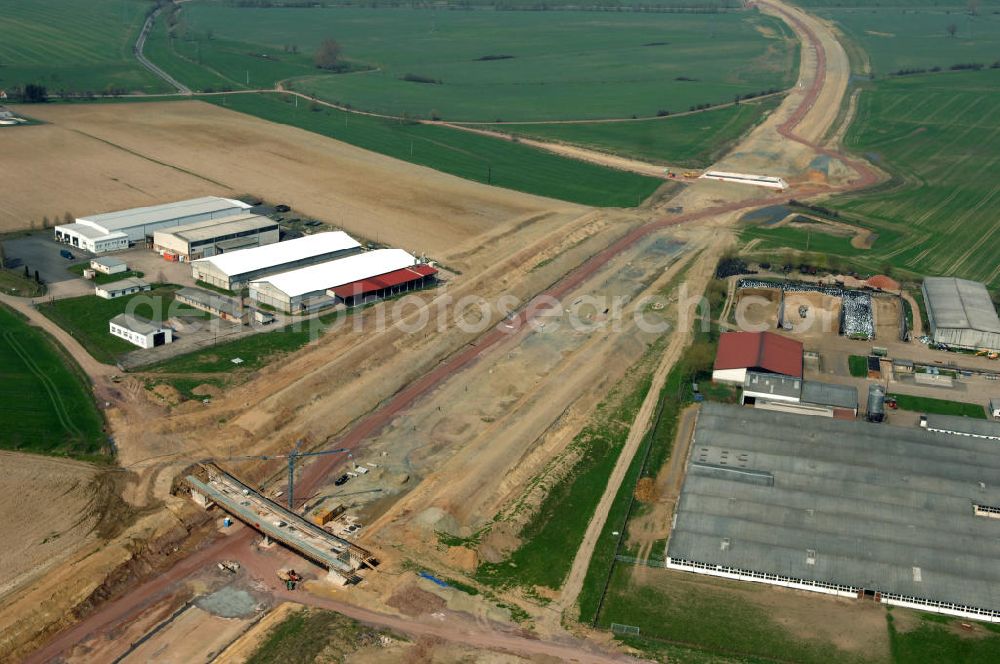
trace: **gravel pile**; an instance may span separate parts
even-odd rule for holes
[[[789,292],[817,292],[832,296],[842,298],[842,307],[840,333],[845,336],[854,337],[874,338],[874,321],[871,294],[865,291],[849,290],[834,286],[825,286],[803,282],[783,282],[768,280],[747,278],[739,280],[736,288],[770,288],[779,289]]]

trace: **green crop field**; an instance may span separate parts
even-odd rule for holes
[[[163,31],[149,53],[152,60],[196,87],[245,87],[248,73],[251,87],[269,87],[277,78],[313,74],[289,83],[296,89],[354,107],[387,114],[478,121],[653,116],[660,110],[684,111],[693,105],[729,102],[737,95],[790,86],[795,78],[798,48],[784,23],[753,11],[716,13],[559,12],[474,10],[449,12],[398,8],[250,8],[218,3],[193,2],[178,11],[183,37],[174,38],[172,51]],[[361,71],[335,75],[308,68],[308,59],[326,37],[335,39],[343,46],[343,58]],[[403,79],[409,74],[424,82]],[[295,46],[297,54],[285,52]]]
[[[103,422],[79,368],[39,329],[28,325],[26,320],[0,304],[0,427],[4,433],[0,437],[0,447],[48,454],[73,455],[92,455],[101,451],[103,444]]]
[[[988,67],[1000,59],[1000,12],[1000,3],[983,3],[978,15],[970,16],[965,8],[965,3],[954,2],[941,6],[927,5],[914,7],[914,3],[892,7],[841,8],[817,11],[818,15],[836,21],[846,36],[867,53],[876,76],[884,76],[900,70],[939,67],[946,69],[953,65],[963,63],[981,63]],[[949,26],[954,26],[954,36],[949,33]]]
[[[270,94],[244,94],[208,97],[207,101],[271,121],[295,126],[367,149],[468,179],[529,193],[595,206],[635,206],[663,184],[661,180],[602,167],[562,157],[522,145],[442,126],[417,124],[352,114],[325,107],[310,110],[308,103],[300,101],[297,108],[288,95]]]
[[[1000,201],[1000,125],[995,121],[1000,110],[1000,70],[907,77],[879,82],[860,97],[857,117],[844,141],[849,149],[874,159],[879,165],[896,174],[901,183],[896,187],[832,201],[835,207],[871,226],[877,233],[883,228],[896,235],[889,241],[879,238],[872,251],[884,260],[924,274],[953,275],[986,282],[993,287],[1000,286],[1000,266],[996,249],[1000,236],[1000,225],[992,212]]]
[[[606,123],[493,124],[482,127],[515,135],[582,146],[606,152],[672,165],[694,168],[701,168],[709,165],[737,140],[760,122],[779,105],[780,99],[775,96],[755,102],[744,102],[738,105],[659,119]]]
[[[100,93],[110,88],[148,92],[164,91],[168,89],[160,80],[146,71],[133,57],[132,46],[152,3],[147,0],[89,0],[85,2],[66,0],[4,0],[0,5],[0,89],[9,89],[31,83],[46,85],[51,95],[60,91]]]
[[[1000,266],[996,248],[1000,233],[993,211],[1000,200],[1000,127],[995,120],[1000,110],[1000,70],[991,69],[978,72],[954,72],[892,78],[868,84],[860,96],[856,118],[844,140],[848,150],[872,160],[894,176],[891,182],[863,193],[835,197],[823,205],[838,211],[840,220],[872,231],[877,236],[871,249],[852,248],[847,237],[789,227],[768,228],[766,224],[749,226],[740,232],[745,240],[760,238],[754,249],[757,253],[778,252],[785,247],[799,251],[809,250],[832,264],[845,257],[847,263],[876,272],[897,268],[908,274],[951,275],[985,282],[990,288],[1000,288]]]

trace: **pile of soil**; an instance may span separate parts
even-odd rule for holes
[[[651,503],[656,501],[659,496],[654,478],[650,477],[643,477],[638,482],[635,491],[635,498],[641,502],[646,503]]]
[[[407,585],[394,593],[386,602],[390,606],[397,609],[406,616],[417,616],[423,614],[436,612],[445,608],[446,604],[445,600],[438,596],[411,585]]]

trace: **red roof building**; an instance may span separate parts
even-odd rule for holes
[[[426,264],[420,264],[342,285],[328,290],[329,295],[338,297],[350,307],[368,300],[387,297],[400,293],[421,288],[432,282],[438,271],[434,268]]]
[[[743,383],[747,371],[778,374],[801,378],[803,373],[802,346],[800,342],[769,332],[729,332],[721,335],[713,370],[713,380]]]

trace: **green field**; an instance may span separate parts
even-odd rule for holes
[[[77,339],[95,359],[106,364],[114,364],[119,356],[138,349],[135,345],[109,333],[108,321],[116,315],[127,311],[134,299],[139,306],[132,305],[135,314],[153,320],[163,321],[167,314],[198,318],[207,318],[210,314],[189,308],[179,308],[174,304],[174,293],[179,287],[170,285],[159,285],[150,291],[132,296],[106,300],[93,295],[55,300],[38,306],[41,312]]]
[[[291,53],[284,45],[272,46],[237,41],[216,36],[213,30],[194,31],[185,20],[181,20],[173,32],[169,32],[168,19],[162,19],[157,21],[146,42],[145,55],[175,78],[195,90],[210,92],[222,90],[253,89],[272,89],[281,81],[291,78],[317,74],[312,52]],[[179,12],[178,17],[186,18],[187,12]]]
[[[935,414],[970,417],[977,419],[987,419],[984,406],[980,404],[973,404],[933,398],[899,394],[890,394],[895,398],[900,409],[928,414]]]
[[[61,91],[99,93],[112,88],[130,91],[155,92],[168,90],[167,86],[143,68],[132,56],[132,46],[152,3],[147,0],[88,0],[84,2],[65,0],[6,0],[0,5],[0,89],[8,89],[34,82],[46,86],[51,96]]]
[[[848,359],[849,361],[849,371],[851,376],[865,378],[868,374],[868,365],[866,356],[856,355],[850,355]]]
[[[654,116],[660,109],[685,110],[693,105],[729,102],[737,95],[790,86],[795,78],[797,46],[781,21],[751,11],[714,14],[613,12],[437,11],[413,9],[329,8],[250,8],[198,1],[180,10],[189,44],[175,38],[175,50],[184,54],[183,68],[189,70],[200,56],[203,70],[215,70],[210,82],[194,81],[196,87],[224,79],[232,86],[244,86],[248,69],[251,87],[265,86],[284,75],[298,76],[302,59],[313,54],[323,39],[334,38],[343,45],[343,59],[367,71],[339,75],[321,74],[294,81],[295,89],[358,108],[393,115],[477,121]],[[187,82],[193,77],[172,68],[178,57],[160,45],[148,55]],[[404,81],[408,73],[437,83]],[[300,56],[284,54],[287,46],[297,46]],[[269,55],[269,59],[244,55],[250,52]]]
[[[269,93],[217,96],[205,98],[209,102],[275,122],[291,125],[352,144],[359,147],[468,179],[529,193],[595,206],[634,206],[646,198],[662,184],[662,180],[602,167],[562,157],[522,145],[446,127],[388,120],[343,112],[326,107],[309,108],[309,104],[300,100],[298,107],[293,104],[291,96]]]
[[[104,446],[103,422],[80,370],[42,331],[29,325],[17,314],[0,304],[0,427],[4,433],[0,437],[0,448],[41,453],[80,456],[91,456],[100,452]]]
[[[831,266],[843,263],[874,272],[888,272],[895,268],[911,275],[947,275],[982,281],[992,288],[1000,288],[1000,265],[996,250],[1000,229],[992,211],[1000,201],[1000,127],[994,119],[1000,111],[1000,69],[977,72],[944,73],[892,78],[868,84],[859,97],[857,116],[844,141],[849,150],[871,160],[894,176],[890,182],[862,193],[835,197],[822,204],[839,212],[838,220],[871,230],[877,236],[871,249],[852,248],[848,237],[784,226],[748,225],[740,231],[744,240],[761,239],[754,249],[757,254],[780,254],[786,248],[814,253],[814,258]]]
[[[863,92],[858,104],[858,115],[846,138],[846,146],[856,153],[866,155],[898,177],[899,186],[852,197],[834,199],[833,204],[844,213],[860,220],[881,234],[872,251],[885,261],[925,274],[957,276],[982,281],[994,287],[1000,286],[1000,266],[996,249],[1000,230],[992,211],[1000,200],[1000,125],[995,121],[1000,111],[1000,69],[981,72],[907,77],[878,82],[872,91]]]
[[[975,636],[965,632],[958,625],[963,621],[934,614],[920,614],[920,621],[913,629],[897,630],[895,616],[890,613],[888,619],[893,661],[899,664],[923,664],[930,661],[939,664],[991,664],[997,661],[997,655],[1000,651],[1000,626],[993,624],[977,624]]]
[[[213,374],[251,371],[260,368],[282,355],[296,351],[320,333],[318,328],[314,329],[307,322],[262,332],[231,341],[225,342],[144,367],[143,371],[155,373],[178,374]],[[197,380],[190,388],[209,381]],[[239,365],[233,364],[234,357],[243,360]],[[174,385],[183,393],[183,387]]]
[[[879,78],[901,70],[938,67],[946,69],[955,64],[978,62],[988,66],[1000,59],[1000,15],[993,11],[1000,8],[1000,3],[983,2],[978,16],[970,16],[965,9],[965,3],[953,2],[940,6],[927,5],[913,8],[913,3],[891,7],[839,8],[817,11],[818,16],[835,20],[847,37],[866,52],[871,62],[872,72]],[[953,37],[948,31],[949,25],[954,25],[956,31]]]
[[[754,102],[743,102],[738,105],[659,119],[606,123],[492,124],[484,128],[520,136],[577,145],[615,154],[682,167],[702,168],[711,164],[733,144],[779,105],[781,98],[772,97]]]

